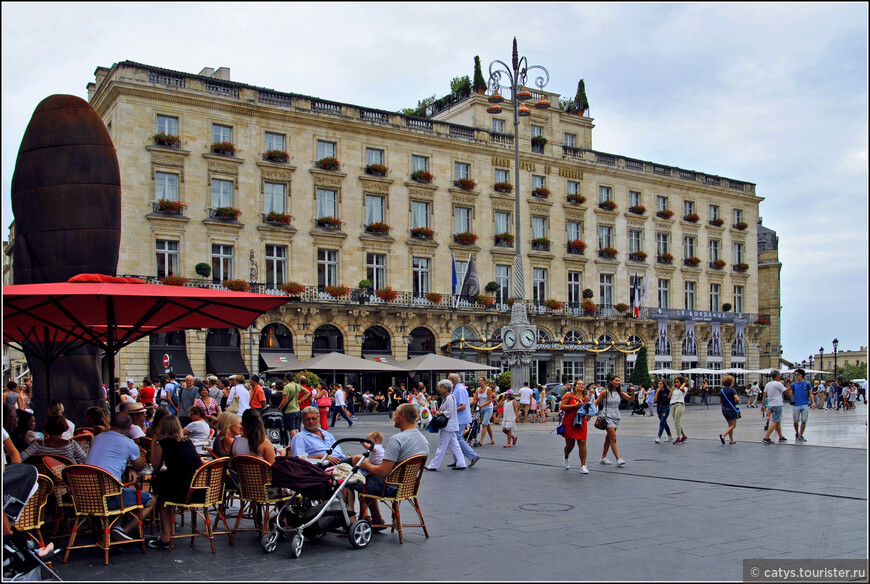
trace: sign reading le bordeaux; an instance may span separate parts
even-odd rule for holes
[[[648,318],[663,320],[675,320],[686,321],[709,322],[717,321],[730,323],[749,322],[750,315],[745,313],[702,311],[650,308],[648,311]]]

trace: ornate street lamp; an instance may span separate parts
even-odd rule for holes
[[[820,355],[819,356],[819,369],[822,370],[824,369],[823,363],[823,359],[824,349],[822,345],[819,350]]]
[[[525,294],[521,242],[519,148],[519,118],[530,115],[530,111],[524,102],[531,99],[532,95],[526,87],[529,71],[536,69],[543,71],[543,76],[535,78],[535,85],[542,91],[549,81],[549,72],[543,67],[538,65],[528,66],[526,56],[519,57],[516,38],[514,38],[511,67],[499,60],[491,61],[489,68],[489,101],[492,105],[486,109],[489,114],[499,114],[502,110],[499,104],[505,100],[500,93],[502,76],[506,77],[506,87],[510,87],[514,129],[515,221],[515,251],[512,292],[515,301],[512,307],[510,324],[502,329],[502,338],[504,342],[504,352],[510,367],[512,388],[521,388],[525,382],[530,382],[530,365],[537,341],[537,330],[529,321],[524,298]],[[551,106],[543,96],[535,105],[536,109],[546,109]]]
[[[834,381],[838,380],[837,363],[838,342],[839,342],[837,338],[835,338],[832,343],[833,343],[834,353]]]

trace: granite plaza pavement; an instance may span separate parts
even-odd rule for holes
[[[717,403],[708,410],[689,405],[683,419],[689,439],[685,444],[654,443],[657,419],[623,414],[617,447],[628,463],[623,467],[599,465],[604,432],[589,428],[588,475],[580,475],[576,447],[568,471],[562,465],[563,440],[552,432],[555,422],[521,424],[517,447],[503,449],[504,435],[493,425],[497,444],[477,448],[482,459],[468,471],[454,473],[446,466],[453,458],[448,455],[440,472],[424,472],[420,500],[431,538],[425,539],[421,529],[407,529],[403,546],[389,530],[375,535],[367,548],[354,550],[345,538],[330,534],[318,541],[306,541],[300,559],[289,559],[290,540],[281,540],[275,553],[263,553],[256,532],[239,533],[232,548],[224,535],[216,537],[217,553],[200,537],[193,546],[181,539],[172,552],[120,546],[105,567],[99,550],[73,550],[66,565],[57,557],[53,566],[64,580],[131,581],[588,581],[742,581],[742,560],[763,558],[866,559],[867,555],[868,485],[867,406],[860,402],[855,412],[811,411],[805,443],[795,443],[789,405],[783,409],[785,444],[762,445],[763,423],[759,409],[744,409],[736,434],[738,445],[721,445],[717,434],[726,428]],[[361,437],[376,428],[388,436],[395,431],[385,414],[361,414],[351,430],[342,419],[332,431],[336,437]],[[401,506],[408,521],[416,518],[411,506]],[[438,436],[427,433],[434,455]]]

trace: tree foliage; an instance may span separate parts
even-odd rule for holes
[[[637,353],[637,358],[634,369],[629,377],[628,381],[636,385],[645,388],[649,388],[652,384],[652,379],[649,373],[647,346],[642,346]]]

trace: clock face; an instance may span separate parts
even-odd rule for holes
[[[511,330],[507,330],[504,334],[503,338],[506,347],[511,348],[516,344],[516,335],[515,331]]]
[[[535,342],[535,335],[534,331],[530,329],[525,329],[521,334],[521,341],[524,346],[529,347],[533,346]]]

